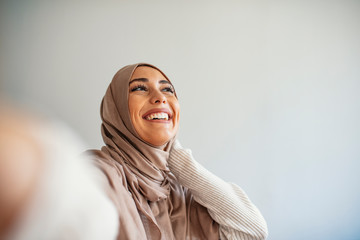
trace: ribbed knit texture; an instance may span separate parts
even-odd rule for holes
[[[223,240],[227,239],[248,240],[255,240],[266,239],[268,232],[266,223],[263,217],[257,208],[249,199],[244,191],[239,187],[232,183],[227,183],[207,170],[197,162],[196,162],[192,156],[191,150],[187,149],[183,149],[178,141],[176,141],[170,154],[170,158],[168,162],[170,169],[178,179],[179,183],[191,191],[196,201],[207,208],[211,216],[220,226],[220,238]]]

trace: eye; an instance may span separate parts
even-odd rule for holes
[[[131,93],[132,92],[137,91],[147,91],[148,90],[146,86],[141,84],[135,86],[130,88]]]
[[[166,87],[162,89],[163,92],[167,92],[174,93],[174,89],[170,86]]]

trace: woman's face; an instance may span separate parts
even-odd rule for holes
[[[177,131],[179,122],[179,104],[174,91],[172,84],[165,78],[161,72],[153,68],[145,66],[141,66],[136,68],[129,83],[129,95],[128,100],[130,117],[134,127],[139,136],[145,141],[155,146],[160,146],[166,144],[170,139],[174,137]]]

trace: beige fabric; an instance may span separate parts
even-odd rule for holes
[[[222,240],[228,239],[247,240],[259,240],[266,239],[268,232],[267,225],[263,217],[258,209],[250,200],[244,191],[238,186],[232,183],[228,183],[219,178],[207,170],[197,162],[194,159],[190,150],[182,148],[179,142],[175,141],[172,148],[168,162],[171,172],[174,173],[181,185],[190,189],[196,201],[205,206],[214,220],[219,223],[219,227],[220,235]]]
[[[167,162],[174,139],[169,142],[164,150],[152,146],[140,139],[133,127],[129,114],[128,103],[129,81],[134,71],[139,64],[133,64],[120,69],[115,75],[107,90],[101,105],[102,129],[102,135],[106,145],[100,150],[91,151],[98,166],[102,169],[109,181],[109,195],[117,207],[120,222],[118,239],[219,239],[218,225],[210,216],[206,208],[195,202],[190,192],[179,184],[167,166]],[[155,67],[148,64],[144,64],[154,68]]]

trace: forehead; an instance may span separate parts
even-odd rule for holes
[[[146,66],[139,66],[141,67],[137,67],[133,73],[133,74],[130,80],[136,79],[139,78],[146,78],[150,80],[160,80],[167,79],[161,72],[154,68]]]

